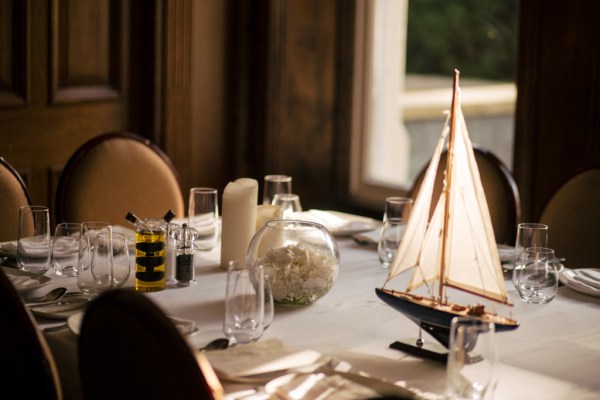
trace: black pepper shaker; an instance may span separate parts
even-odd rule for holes
[[[194,228],[190,228],[187,224],[183,224],[180,228],[176,230],[174,234],[175,238],[175,285],[181,287],[185,287],[196,284],[195,278],[194,265],[195,241],[198,236],[198,232]]]

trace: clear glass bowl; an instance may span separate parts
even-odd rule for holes
[[[282,305],[305,305],[312,304],[330,291],[337,277],[339,269],[339,252],[336,241],[328,230],[320,224],[305,221],[289,220],[274,220],[266,223],[254,236],[250,243],[247,255],[247,261],[262,263],[265,273],[265,277],[270,281],[274,303]]]

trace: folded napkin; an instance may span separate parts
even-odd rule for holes
[[[9,279],[13,285],[17,290],[30,289],[35,288],[40,286],[39,280],[34,279],[27,276],[12,275],[8,275]]]
[[[600,269],[579,269],[572,272],[575,273],[568,275],[568,282],[569,286],[573,286],[582,289],[586,291],[597,292],[600,294]]]
[[[379,224],[379,221],[370,218],[339,212],[312,209],[308,211],[298,212],[293,213],[290,218],[300,220],[318,223],[324,226],[334,235],[343,235],[372,230],[376,228]]]
[[[271,339],[266,341],[242,345],[238,345],[224,350],[212,351],[206,352],[206,356],[219,377],[226,380],[234,380],[240,378],[285,371],[292,368],[297,368],[307,366],[315,363],[321,358],[321,354],[315,351],[309,350],[297,350],[284,347],[281,341],[275,339]]]
[[[0,254],[4,256],[7,256],[12,258],[16,258],[17,248],[17,241],[8,241],[10,242],[6,242],[0,243]]]
[[[379,396],[378,392],[366,386],[354,382],[342,376],[336,374],[332,375],[321,373],[315,373],[313,374],[301,374],[292,376],[288,381],[273,389],[273,393],[277,399],[296,400],[306,400],[330,398],[334,398],[337,400],[347,400],[359,399],[374,398]]]

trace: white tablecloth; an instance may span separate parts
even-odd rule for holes
[[[301,307],[276,307],[275,319],[261,340],[277,337],[290,347],[316,350],[326,355],[336,356],[350,362],[356,368],[378,377],[393,381],[405,381],[407,386],[429,393],[442,393],[445,385],[445,365],[413,357],[388,347],[390,343],[400,339],[416,337],[418,330],[415,324],[377,298],[374,289],[382,286],[388,271],[380,267],[376,252],[371,248],[362,247],[347,239],[340,239],[341,264],[338,278],[332,290],[314,305]],[[501,362],[495,399],[600,399],[600,380],[597,375],[600,364],[600,299],[575,292],[566,287],[561,287],[556,298],[547,305],[533,305],[522,302],[507,278],[511,301],[515,304],[513,315],[522,324],[517,330],[496,335]],[[200,347],[214,338],[223,336],[222,328],[223,306],[225,294],[225,271],[218,266],[218,250],[196,255],[196,276],[198,283],[195,287],[171,289],[148,294],[171,316],[194,320],[201,331],[190,339],[194,346]],[[65,386],[73,386],[76,366],[75,361],[76,337],[66,330],[45,333],[57,360]],[[76,290],[74,278],[59,278],[48,272],[54,281],[43,290],[62,285]],[[77,397],[76,387],[64,387],[69,396]],[[39,319],[41,329],[58,322]],[[225,389],[234,390],[240,387],[228,384]]]

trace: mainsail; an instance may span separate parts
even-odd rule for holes
[[[403,238],[395,258],[391,265],[386,284],[403,272],[413,268],[413,273],[405,292],[410,292],[424,285],[432,288],[433,282],[438,282],[441,288],[452,287],[505,304],[508,300],[490,216],[473,150],[460,104],[458,82],[458,71],[455,71],[452,107],[424,178]],[[448,155],[443,189],[430,220],[430,212],[435,179],[446,139],[448,139]],[[441,289],[437,299],[443,302]]]

